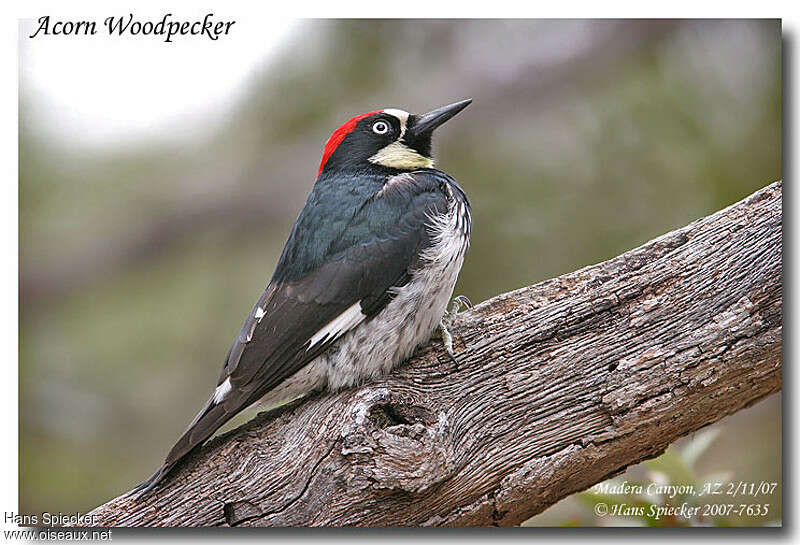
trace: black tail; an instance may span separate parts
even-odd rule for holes
[[[230,400],[217,404],[212,396],[203,408],[196,416],[173,447],[166,458],[164,463],[153,475],[129,492],[125,497],[132,497],[137,500],[141,498],[158,485],[183,458],[213,435],[218,429],[247,406],[247,402],[242,404],[234,403],[232,408],[226,406]]]
[[[150,477],[138,485],[124,496],[131,497],[135,500],[139,500],[162,481],[165,476],[170,472],[175,465],[175,463],[170,464],[164,464]]]

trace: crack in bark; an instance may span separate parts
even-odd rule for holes
[[[303,497],[308,490],[311,482],[316,475],[316,473],[322,463],[332,454],[336,447],[336,442],[328,450],[314,465],[309,473],[309,476],[306,480],[303,487],[298,495],[291,499],[280,508],[257,514],[250,516],[231,522],[228,518],[227,511],[225,514],[226,522],[232,527],[240,526],[241,524],[254,520],[261,519],[283,512]],[[235,503],[240,503],[241,501]]]

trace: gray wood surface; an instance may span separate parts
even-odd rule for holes
[[[737,204],[608,261],[490,299],[459,315],[454,331],[460,367],[456,369],[435,339],[388,378],[359,388],[316,397],[272,413],[263,413],[243,426],[211,441],[152,493],[139,502],[120,497],[94,510],[95,524],[119,526],[275,526],[516,525],[559,500],[663,452],[671,442],[782,389],[782,182],[776,182]]]

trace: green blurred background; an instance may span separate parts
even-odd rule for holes
[[[270,277],[290,228],[312,185],[323,145],[332,130],[352,115],[384,106],[419,112],[470,96],[475,103],[441,132],[435,145],[439,166],[460,180],[475,208],[472,245],[456,290],[477,301],[606,259],[736,201],[781,177],[781,29],[778,21],[476,21],[309,21],[295,23],[275,52],[254,67],[224,104],[211,105],[218,117],[141,138],[82,142],[56,130],[40,93],[25,82],[26,42],[21,41],[20,118],[21,301],[20,376],[20,508],[23,513],[85,511],[130,488],[157,468],[168,448],[210,393],[229,345],[254,301]],[[703,473],[725,471],[739,479],[781,479],[781,396],[775,396],[716,425],[721,430],[697,463]],[[605,524],[573,496],[527,524]],[[781,518],[779,496],[773,499],[773,520]],[[758,519],[729,521],[733,524],[768,522]],[[130,65],[145,77],[148,67]]]

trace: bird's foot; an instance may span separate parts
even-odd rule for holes
[[[466,296],[460,295],[453,299],[450,304],[450,308],[446,311],[440,322],[439,327],[444,346],[457,371],[459,369],[459,365],[453,349],[453,339],[449,329],[453,324],[458,313],[463,308],[468,309],[474,306]]]

